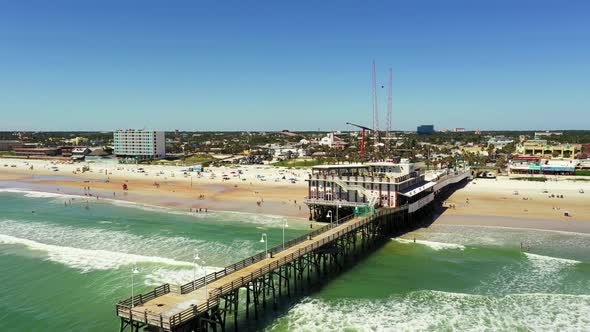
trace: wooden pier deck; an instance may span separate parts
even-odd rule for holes
[[[116,313],[121,319],[121,332],[130,326],[132,331],[139,331],[140,327],[149,326],[159,331],[180,331],[198,319],[215,323],[211,313],[219,312],[222,300],[226,301],[223,307],[227,310],[228,298],[233,298],[235,309],[238,304],[237,295],[244,286],[249,293],[259,291],[261,287],[271,287],[274,296],[272,274],[278,274],[280,280],[282,268],[289,269],[298,261],[307,260],[307,264],[312,264],[310,257],[316,256],[328,247],[340,247],[345,257],[347,249],[343,248],[348,245],[347,241],[360,236],[365,245],[372,241],[372,236],[387,236],[387,230],[396,224],[394,216],[401,216],[404,220],[409,215],[417,212],[433,201],[437,191],[463,180],[467,177],[466,173],[455,174],[437,179],[438,189],[412,204],[394,208],[382,208],[372,215],[365,217],[346,217],[339,220],[337,225],[327,225],[306,235],[289,241],[284,244],[268,250],[268,256],[263,252],[229,266],[223,270],[212,273],[179,287],[174,287],[168,284],[157,287],[153,291],[119,302],[116,306]],[[286,283],[290,283],[288,274],[283,277]],[[320,267],[318,258],[316,270],[319,274]],[[271,278],[266,285],[262,285],[269,276]],[[225,313],[222,321],[223,327],[225,323]],[[233,310],[235,315],[237,321],[237,310]],[[308,278],[311,270],[308,266]],[[293,280],[296,288],[296,276]],[[255,299],[254,308],[258,304]],[[256,286],[260,281],[262,286]],[[281,287],[279,282],[279,295]]]
[[[239,288],[267,273],[295,260],[300,257],[370,222],[375,218],[386,213],[392,213],[405,210],[407,206],[398,208],[382,210],[377,214],[369,217],[341,220],[339,225],[328,226],[326,230],[315,236],[308,235],[308,239],[284,249],[269,257],[265,258],[207,284],[207,294],[204,286],[184,294],[178,292],[170,291],[138,304],[131,308],[123,303],[117,304],[117,316],[170,331],[176,326],[184,323],[213,307],[218,306],[220,301],[220,296]],[[138,303],[139,296],[133,301]]]

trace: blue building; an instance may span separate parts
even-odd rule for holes
[[[435,132],[434,127],[434,125],[421,125],[417,127],[417,133],[420,134],[432,134]]]

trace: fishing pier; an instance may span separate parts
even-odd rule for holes
[[[469,171],[451,172],[435,180],[421,198],[413,202],[393,207],[381,207],[364,215],[351,214],[305,235],[253,256],[215,272],[180,286],[164,284],[147,293],[137,295],[116,304],[116,314],[120,319],[120,331],[139,331],[143,329],[160,332],[215,331],[238,330],[240,318],[259,320],[262,310],[271,307],[276,310],[279,299],[285,296],[289,297],[320,282],[329,273],[337,273],[360,254],[369,252],[376,244],[394,234],[398,234],[416,227],[423,215],[432,211],[433,204],[442,193],[452,190],[454,186],[469,177]]]

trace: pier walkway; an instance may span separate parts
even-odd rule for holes
[[[142,294],[134,297],[135,306],[132,308],[123,301],[117,305],[117,315],[144,324],[159,327],[166,331],[171,331],[174,327],[184,323],[220,304],[220,296],[239,288],[281,266],[292,262],[306,254],[372,221],[376,216],[361,218],[353,218],[347,217],[340,220],[338,225],[324,227],[317,236],[306,235],[304,240],[274,254],[269,250],[269,257],[261,259],[254,263],[218,279],[208,282],[207,287],[203,284],[191,291],[184,294],[178,291],[172,292],[169,285],[166,293],[163,287],[160,295],[143,302],[138,301],[147,297]],[[387,213],[406,210],[407,206],[395,209],[388,209]],[[386,210],[379,213],[385,214]]]
[[[280,296],[282,288],[281,282],[290,296],[291,284],[297,289],[297,284],[303,285],[303,276],[306,268],[308,283],[314,270],[319,278],[321,269],[325,273],[327,264],[340,266],[357,247],[357,238],[363,248],[367,246],[376,239],[386,237],[396,225],[410,220],[409,216],[427,205],[434,200],[434,192],[417,203],[394,208],[382,208],[372,215],[364,217],[347,216],[334,224],[328,225],[281,245],[232,265],[181,286],[163,285],[148,293],[138,295],[120,302],[116,306],[116,313],[121,319],[121,332],[130,327],[132,332],[148,326],[152,331],[180,331],[207,330],[209,326],[213,326],[215,331],[218,325],[224,330],[227,313],[234,314],[234,324],[237,330],[238,298],[240,288],[247,290],[246,314],[248,318],[251,296],[256,317],[258,313],[259,297],[262,297],[262,306],[266,305],[266,296],[272,292],[272,301],[276,304],[274,276],[279,278],[278,291]],[[439,179],[446,185],[456,183],[466,178],[467,174],[461,173]]]

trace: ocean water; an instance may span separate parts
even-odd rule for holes
[[[590,235],[509,228],[436,225],[390,241],[349,270],[335,277],[320,289],[300,297],[276,312],[270,311],[263,321],[249,329],[276,331],[590,331]],[[140,271],[135,277],[136,292],[144,291],[165,282],[182,283],[202,274],[202,270],[194,270],[192,260],[194,249],[198,250],[209,272],[263,250],[265,245],[259,242],[261,233],[268,233],[269,246],[281,244],[283,217],[214,212],[197,214],[126,203],[86,200],[81,197],[29,192],[25,190],[0,189],[0,331],[118,331],[118,321],[114,313],[114,302],[131,295],[131,268],[136,263]],[[288,220],[286,240],[304,234],[309,226],[306,221]]]
[[[0,331],[117,331],[119,322],[114,314],[114,305],[118,300],[131,297],[131,271],[135,263],[140,271],[134,278],[135,292],[145,291],[167,282],[181,284],[203,275],[204,270],[194,268],[193,259],[196,249],[208,273],[264,250],[266,245],[259,242],[262,233],[267,233],[269,248],[282,243],[282,226],[287,220],[288,226],[285,231],[286,240],[306,234],[310,223],[300,220],[289,220],[283,217],[249,214],[214,212],[199,214],[121,202],[88,200],[84,197],[42,193],[11,189],[0,189]]]

